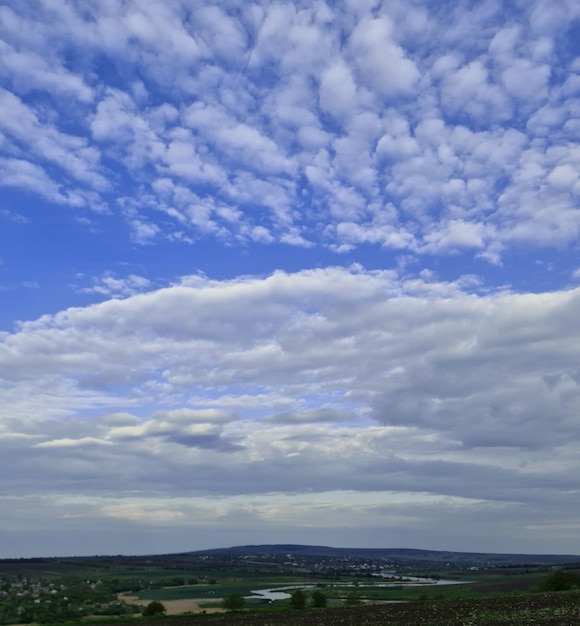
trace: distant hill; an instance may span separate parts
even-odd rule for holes
[[[248,545],[191,552],[192,555],[229,555],[233,556],[256,555],[287,555],[295,557],[307,556],[370,559],[375,560],[382,559],[393,562],[442,563],[463,566],[502,566],[559,564],[576,562],[580,561],[580,555],[515,554],[464,552],[442,551],[402,548],[385,549],[381,548],[337,548],[325,546],[315,546],[295,544],[266,544],[264,545]]]

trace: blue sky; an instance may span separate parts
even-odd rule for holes
[[[264,542],[490,551],[579,553],[580,309],[580,6],[568,0],[504,2],[352,1],[212,3],[189,0],[156,1],[7,0],[0,9],[0,528],[0,556],[167,552]]]

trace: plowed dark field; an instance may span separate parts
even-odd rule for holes
[[[447,601],[373,605],[353,608],[342,608],[318,610],[292,611],[276,613],[254,613],[203,615],[181,618],[166,618],[136,623],[154,626],[269,626],[471,626],[483,625],[498,626],[506,625],[529,626],[571,626],[580,625],[580,592],[569,593],[529,594],[512,597],[501,597]]]

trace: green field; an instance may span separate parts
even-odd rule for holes
[[[573,566],[499,567],[482,568],[475,572],[468,570],[420,570],[403,567],[401,577],[385,588],[386,580],[370,573],[364,562],[323,559],[320,564],[313,561],[311,569],[261,559],[166,557],[118,557],[79,559],[44,559],[0,562],[0,625],[19,623],[62,624],[162,624],[166,626],[251,624],[260,625],[286,624],[290,626],[327,625],[424,624],[428,626],[448,625],[551,624],[561,626],[580,624],[579,591],[558,593],[559,586],[555,586],[552,593],[539,593],[547,580],[580,588],[580,575]],[[142,607],[129,606],[117,599],[118,594],[136,596],[145,603],[152,601],[198,600],[202,609],[222,606],[222,599],[236,593],[248,598],[254,590],[295,589],[299,585],[307,594],[306,610],[293,609],[289,598],[271,601],[258,597],[247,599],[244,611],[230,615],[202,615],[163,618],[161,622],[146,621],[141,615]],[[403,577],[420,574],[464,581],[459,585],[424,584],[412,587]],[[323,591],[328,609],[314,608],[313,590]],[[105,618],[85,620],[87,615],[118,616]]]

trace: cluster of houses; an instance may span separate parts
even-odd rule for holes
[[[123,608],[117,598],[111,596],[100,580],[89,581],[60,579],[58,582],[46,579],[30,579],[23,577],[0,579],[0,624],[8,624],[15,620],[24,623],[28,621],[46,621],[42,618],[74,617],[92,614],[114,614],[121,613]]]

